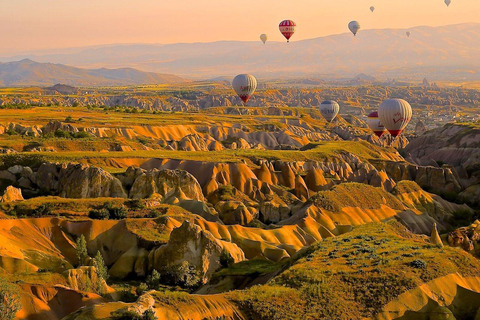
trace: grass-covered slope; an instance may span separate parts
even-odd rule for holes
[[[336,238],[329,238],[312,246],[296,261],[282,273],[265,285],[253,287],[247,290],[229,293],[229,297],[241,306],[250,319],[338,319],[347,320],[371,317],[382,311],[385,305],[402,294],[440,277],[456,273],[465,277],[476,277],[480,269],[480,262],[463,251],[450,248],[439,248],[431,245],[422,238],[411,234],[396,224],[371,224],[358,227],[352,232]],[[438,296],[443,296],[439,291]]]

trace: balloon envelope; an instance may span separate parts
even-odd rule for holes
[[[322,115],[328,122],[332,122],[336,117],[338,115],[339,111],[340,108],[338,103],[334,101],[326,101],[322,102],[319,108]]]
[[[378,115],[381,122],[390,133],[393,137],[397,137],[403,131],[410,121],[412,117],[412,109],[409,103],[402,99],[388,99],[383,102],[380,106],[378,111]]]
[[[240,74],[235,77],[232,83],[232,85],[234,89],[237,94],[242,100],[245,104],[249,100],[255,91],[257,87],[257,82],[254,76],[247,74]]]
[[[351,21],[348,26],[349,29],[355,36],[360,29],[361,28],[359,22],[355,21]]]
[[[373,6],[371,6],[370,9],[371,12],[374,12],[375,11],[375,7]]]
[[[261,41],[265,44],[268,39],[267,35],[265,34],[264,34],[260,35],[260,37]]]
[[[294,21],[290,20],[283,20],[279,25],[279,29],[282,34],[287,40],[287,42],[288,42],[295,32],[296,25]]]
[[[446,0],[444,1],[447,6],[447,7],[451,4],[451,0]]]
[[[385,132],[386,131],[378,116],[378,111],[377,113],[376,111],[369,114],[367,119],[367,123],[370,129],[379,137],[381,137]]]
[[[408,30],[406,33],[407,37],[410,37],[411,34]]]

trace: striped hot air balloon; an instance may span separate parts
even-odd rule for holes
[[[401,134],[410,121],[412,117],[412,109],[409,103],[402,99],[388,99],[383,102],[380,106],[378,111],[378,115],[381,122],[394,138]]]
[[[368,115],[367,122],[367,123],[370,129],[379,137],[381,137],[385,132],[385,128],[379,119],[378,114],[378,112],[374,111],[376,112],[372,112]]]
[[[279,25],[279,27],[280,31],[287,40],[287,42],[288,42],[295,32],[296,25],[294,21],[290,20],[283,20]]]
[[[257,81],[255,77],[249,74],[240,74],[235,77],[232,83],[232,85],[234,89],[237,94],[245,104],[246,104],[251,97],[255,91],[257,87]]]
[[[336,117],[338,115],[339,111],[340,108],[338,103],[334,101],[326,101],[322,102],[319,108],[322,115],[328,122],[332,122]]]

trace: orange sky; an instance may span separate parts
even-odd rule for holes
[[[359,20],[363,29],[382,28],[405,28],[422,25],[434,26],[468,22],[480,22],[480,0],[453,0],[449,8],[440,0],[240,0],[66,0],[2,0],[0,4],[0,53],[9,53],[39,49],[47,49],[117,43],[151,43],[206,42],[222,40],[257,40],[260,33],[267,33],[270,40],[282,40],[278,30],[279,21],[288,18],[297,22],[298,28],[293,40],[313,38],[347,31],[347,25],[350,20]],[[373,4],[376,8],[375,14],[370,13],[369,8]]]

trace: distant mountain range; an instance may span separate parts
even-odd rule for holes
[[[135,44],[131,45],[112,45],[60,50],[55,53],[40,53],[22,56],[0,58],[0,61],[11,61],[27,58],[40,62],[52,62],[86,68],[110,68],[129,67],[141,70],[173,74],[200,79],[210,79],[224,76],[231,77],[237,73],[249,72],[261,77],[274,77],[314,75],[325,77],[341,77],[350,78],[360,73],[370,74],[378,78],[397,77],[414,77],[419,80],[425,77],[434,80],[442,78],[480,78],[480,24],[471,23],[438,27],[417,27],[408,29],[411,33],[410,37],[406,36],[406,29],[361,30],[356,37],[349,33],[328,36],[309,40],[297,41],[293,38],[291,43],[279,42],[267,42],[266,46],[259,41],[245,42],[227,41],[208,43],[183,43],[164,45]],[[96,70],[92,73],[100,73],[108,78],[114,78],[120,73],[131,73],[126,71],[109,72]]]
[[[185,79],[173,75],[139,71],[131,68],[111,69],[83,69],[59,64],[45,63],[39,63],[25,58],[24,60],[5,63],[0,63],[0,86],[47,86],[59,83],[76,86],[110,86],[129,85],[152,84],[166,84],[181,82],[185,82]]]

